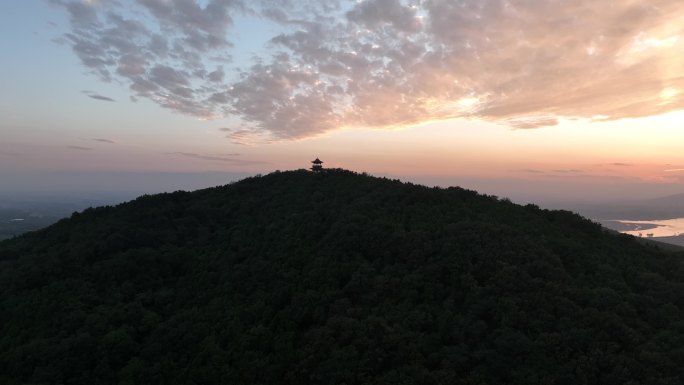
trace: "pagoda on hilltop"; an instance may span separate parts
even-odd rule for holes
[[[323,165],[322,167],[323,162],[318,158],[316,158],[316,159],[312,161],[311,171],[316,172],[321,172],[323,169]]]

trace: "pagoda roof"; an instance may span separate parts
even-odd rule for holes
[[[318,158],[315,159],[315,160],[310,163],[317,164],[321,164],[324,162],[322,161]]]

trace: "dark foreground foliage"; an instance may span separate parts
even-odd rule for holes
[[[636,243],[631,237],[606,234],[600,226],[571,213],[518,205],[458,188],[435,189],[333,169],[320,175],[302,171],[275,173],[218,188],[143,197],[115,207],[89,209],[44,230],[0,243],[0,383],[5,384],[646,384],[680,384],[682,379],[684,356],[684,273],[681,256]]]

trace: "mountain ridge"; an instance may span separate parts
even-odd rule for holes
[[[47,228],[0,243],[0,382],[8,384],[31,383],[236,383],[462,383],[674,383],[681,378],[684,353],[684,271],[681,253],[666,253],[624,235],[609,234],[597,224],[566,211],[549,211],[458,188],[432,188],[337,169],[316,173],[300,170],[277,172],[210,189],[145,196],[117,206],[88,209]]]

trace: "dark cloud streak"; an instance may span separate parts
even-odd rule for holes
[[[165,154],[169,155],[173,155],[186,157],[190,158],[210,161],[233,164],[238,165],[255,165],[268,164],[268,162],[239,159],[238,160],[239,153],[224,154],[218,155],[209,155],[193,153],[183,152],[171,152]]]
[[[91,140],[93,141],[110,144],[117,144],[117,142],[113,140],[109,139],[101,138],[92,138]]]
[[[105,96],[99,94],[95,92],[87,90],[83,90],[82,93],[93,99],[103,101],[112,102],[116,102],[116,100],[112,98]]]
[[[96,94],[91,94],[93,95],[86,95],[89,97],[93,99],[104,101],[113,102],[115,102],[115,100],[111,98],[104,96]]]

